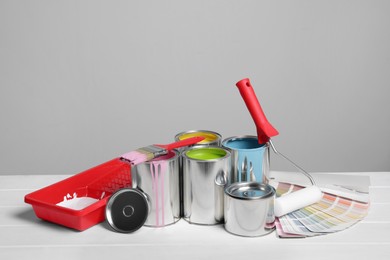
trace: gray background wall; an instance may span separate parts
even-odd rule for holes
[[[390,70],[390,1],[327,0],[265,1],[232,0],[98,1],[54,1],[0,0],[0,174],[74,174],[136,148],[150,144],[171,142],[177,132],[192,129],[210,129],[221,133],[224,137],[255,133],[255,128],[235,85],[238,80],[246,77],[250,78],[269,120],[281,133],[273,139],[279,150],[309,171],[390,171],[390,165],[390,104],[389,100]],[[287,167],[274,157],[272,169],[283,169]]]

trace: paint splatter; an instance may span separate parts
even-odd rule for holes
[[[94,198],[88,197],[77,197],[77,193],[74,193],[73,196],[68,193],[65,197],[64,195],[64,199],[63,201],[56,204],[56,205],[76,210],[80,210],[85,208],[93,204],[99,200]]]

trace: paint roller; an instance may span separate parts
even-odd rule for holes
[[[245,78],[236,83],[242,97],[253,119],[257,129],[258,142],[261,144],[269,143],[274,153],[287,161],[297,169],[309,179],[312,185],[308,187],[280,197],[275,200],[274,210],[275,216],[278,217],[307,206],[317,202],[322,198],[322,192],[316,185],[314,180],[310,174],[291,160],[277,150],[270,138],[279,134],[279,133],[268,121],[262,109],[251,84],[248,78]]]

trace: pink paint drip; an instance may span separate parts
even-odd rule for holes
[[[160,227],[165,225],[164,218],[164,184],[165,174],[167,166],[167,162],[162,160],[163,161],[151,161],[150,164],[150,169],[152,177],[152,188],[155,198],[155,203],[156,227]],[[160,216],[160,210],[161,212],[161,219]],[[159,189],[159,185],[160,187],[160,192]],[[160,218],[161,220],[161,225],[160,222]],[[161,201],[161,205],[160,207],[160,203]]]

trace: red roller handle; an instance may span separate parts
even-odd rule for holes
[[[256,125],[257,129],[258,142],[261,144],[268,142],[270,138],[279,134],[279,133],[268,121],[262,109],[258,100],[251,84],[248,78],[245,78],[236,83],[241,95],[244,100],[249,111]]]

